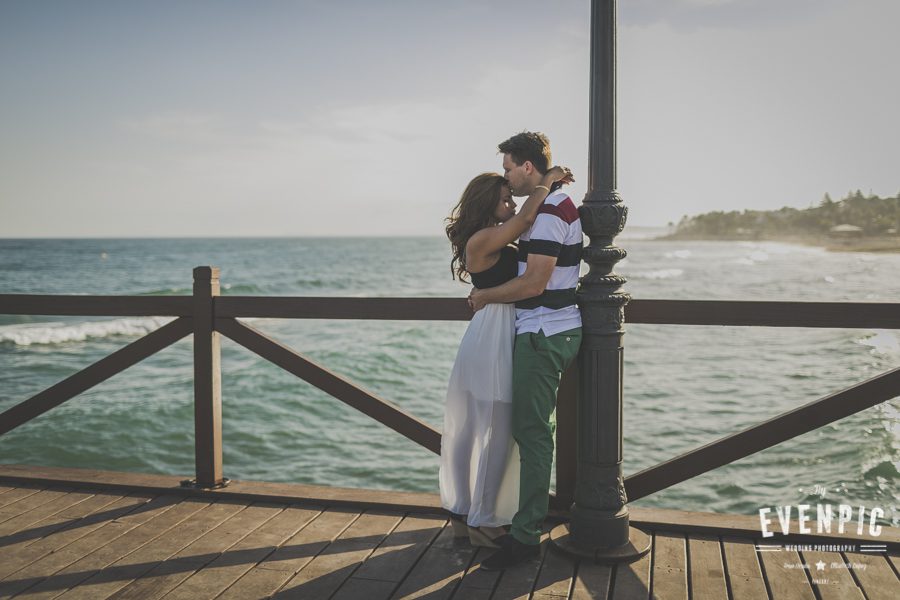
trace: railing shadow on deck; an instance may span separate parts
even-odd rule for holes
[[[220,338],[222,334],[434,453],[440,453],[440,432],[392,403],[373,394],[238,320],[243,317],[300,319],[413,320],[468,321],[472,314],[463,298],[372,298],[219,296],[219,268],[195,267],[193,296],[163,297],[0,294],[0,314],[104,316],[172,316],[175,320],[0,414],[0,435],[23,424],[189,335],[193,335],[194,346],[196,487],[217,487],[228,483],[222,472]],[[641,498],[876,405],[900,395],[900,367],[863,381],[627,477],[625,483],[629,501]],[[626,308],[627,323],[680,325],[900,329],[900,303],[658,300],[632,300]],[[577,365],[564,374],[559,389],[557,411],[557,477],[553,507],[564,511],[571,504],[575,490],[576,440],[575,417],[578,375]]]
[[[432,525],[402,529],[403,514],[396,514],[393,526],[374,534],[350,534],[354,522],[327,532],[317,531],[309,541],[302,541],[304,530],[315,529],[317,518],[325,513],[321,511],[297,530],[293,528],[280,534],[286,541],[260,546],[238,544],[222,551],[181,552],[167,559],[128,560],[132,555],[126,552],[119,560],[104,566],[77,561],[64,569],[48,575],[18,571],[5,575],[0,569],[0,591],[2,595],[59,593],[79,586],[84,590],[102,589],[105,596],[129,588],[132,596],[137,595],[149,579],[159,575],[160,581],[152,584],[155,591],[163,593],[183,584],[196,573],[212,568],[226,570],[230,567],[245,567],[244,572],[232,578],[236,581],[253,569],[283,572],[280,581],[270,581],[271,591],[306,597],[328,597],[347,584],[375,585],[391,588],[390,598],[402,589],[404,597],[428,590],[428,594],[453,593],[465,575],[474,570],[486,554],[470,544],[455,542],[445,519],[436,514]],[[498,577],[528,580],[532,588],[537,582],[537,570],[544,559],[543,555]],[[572,576],[572,571],[548,573],[541,571],[541,581],[546,587]],[[148,526],[149,522],[143,522],[126,531],[123,537]],[[316,560],[324,560],[330,564],[327,569],[312,567]],[[178,525],[170,524],[168,529],[157,531],[157,536]],[[359,516],[383,514],[377,511]],[[291,569],[281,566],[292,562]],[[223,590],[231,584],[225,581]]]

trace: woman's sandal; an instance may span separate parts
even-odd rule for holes
[[[466,515],[461,515],[453,513],[450,513],[450,521],[453,532],[454,539],[469,538],[469,528],[466,522]]]
[[[468,534],[471,545],[493,548],[497,548],[501,547],[494,540],[508,533],[507,529],[503,527],[468,527]]]

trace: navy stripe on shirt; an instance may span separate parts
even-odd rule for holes
[[[582,254],[583,246],[582,242],[575,244],[566,245],[556,242],[548,240],[532,239],[534,240],[520,240],[519,244],[518,257],[518,262],[527,262],[528,254],[534,254],[557,257],[557,262],[556,266],[561,267],[579,266]]]

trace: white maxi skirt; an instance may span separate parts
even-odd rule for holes
[[[512,359],[515,336],[515,309],[513,304],[490,304],[475,313],[462,339],[450,377],[446,402],[440,464],[440,489],[442,506],[451,512],[468,516],[468,525],[493,527],[510,524],[518,506],[520,460],[517,446],[512,437]]]

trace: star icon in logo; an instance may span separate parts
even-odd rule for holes
[[[824,571],[825,569],[826,563],[820,560],[819,562],[815,563],[818,572],[819,571]]]

